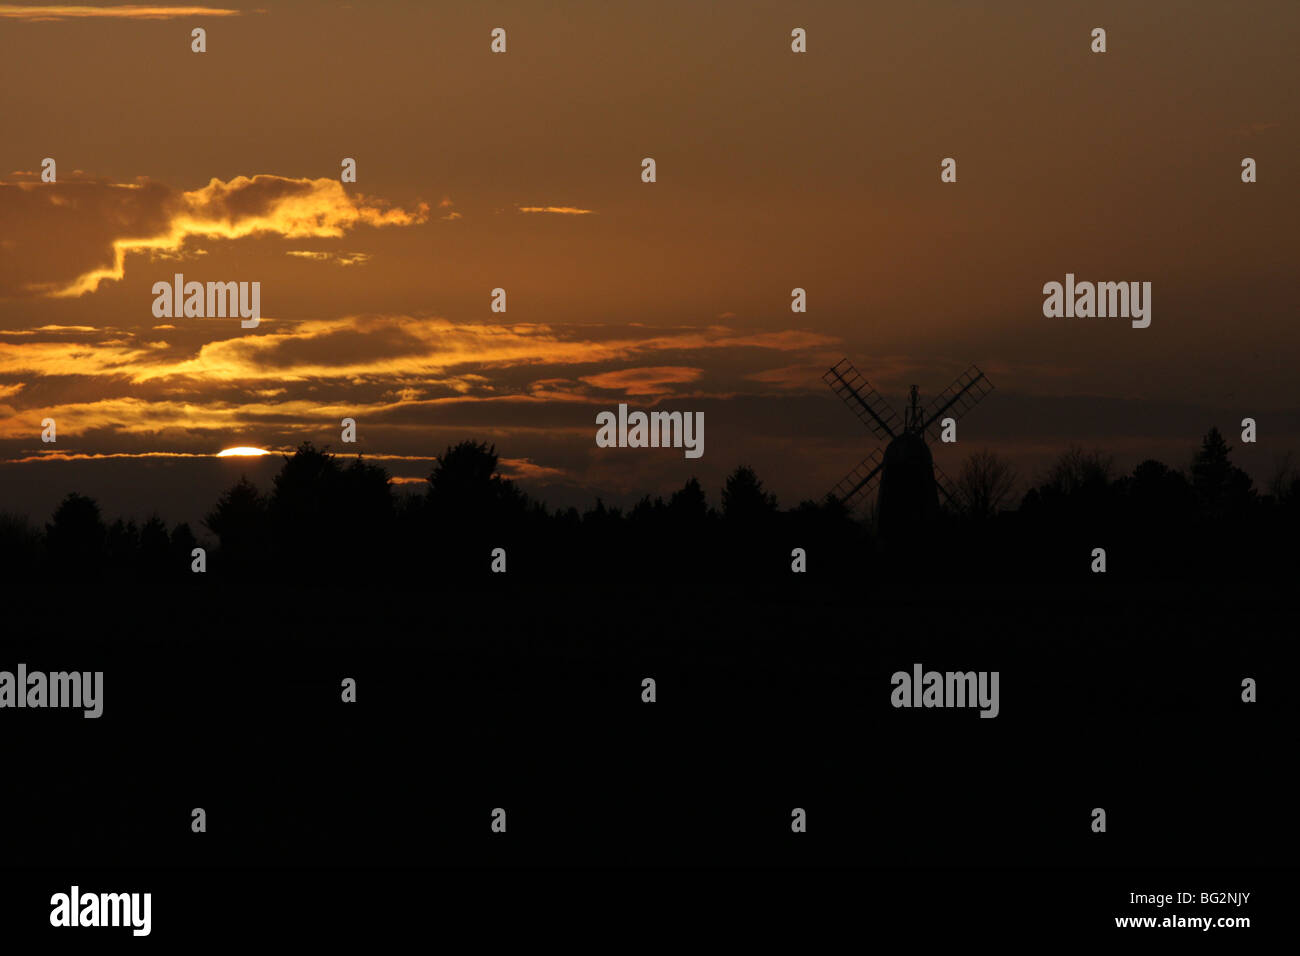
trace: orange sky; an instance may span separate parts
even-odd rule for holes
[[[357,418],[360,451],[383,456],[396,476],[420,477],[444,445],[464,437],[491,439],[533,490],[558,503],[664,492],[697,472],[713,492],[734,465],[750,461],[787,504],[822,494],[876,444],[819,381],[824,368],[846,354],[899,409],[910,382],[931,397],[974,361],[999,389],[961,424],[959,447],[936,452],[946,467],[982,444],[1005,450],[1027,475],[1072,441],[1111,448],[1125,467],[1150,454],[1181,466],[1203,430],[1257,417],[1262,438],[1238,458],[1262,481],[1280,453],[1300,448],[1295,293],[1297,178],[1295,3],[1254,3],[1247,14],[1216,4],[903,4],[891,12],[852,2],[373,4],[274,3],[203,13],[158,5],[89,16],[54,6],[35,14],[0,4],[0,437],[0,508],[42,514],[73,487],[129,513],[161,501],[189,519],[229,477],[230,462],[196,458],[235,444],[285,449],[306,438],[339,447],[339,419]],[[706,456],[697,462],[667,450],[596,449],[594,413],[623,401],[706,412]],[[1083,279],[1152,281],[1153,325],[1141,331],[1119,321],[1044,318],[1041,287],[1069,271]],[[196,281],[260,281],[263,321],[248,331],[231,319],[153,318],[151,285],[178,272]],[[58,448],[39,442],[43,417],[58,421]],[[1259,183],[1240,183],[1241,157],[1259,161]],[[939,183],[939,160],[957,158],[958,183]],[[1108,53],[1089,53],[1092,27],[1108,29]],[[792,27],[808,30],[808,54],[789,52]],[[357,158],[358,182],[339,183],[341,158]],[[208,53],[189,52],[192,27],[207,28]],[[490,54],[489,31],[508,30],[508,53]],[[808,313],[790,313],[792,287],[808,289]],[[38,182],[43,157],[57,159],[58,183]],[[640,182],[642,157],[657,159],[658,183]],[[507,289],[508,313],[489,311],[492,288]]]

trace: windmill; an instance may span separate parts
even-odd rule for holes
[[[883,454],[876,448],[830,491],[851,510],[865,500],[879,480],[879,526],[882,536],[898,538],[938,516],[938,494],[942,494],[952,508],[956,507],[953,485],[935,464],[925,438],[939,439],[943,417],[959,418],[994,389],[982,371],[973,364],[923,411],[920,406],[917,385],[911,385],[910,402],[901,426],[897,414],[846,358],[828,370],[822,378],[879,439],[888,443]]]

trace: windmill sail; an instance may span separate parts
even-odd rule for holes
[[[851,510],[857,507],[871,491],[879,477],[883,466],[883,457],[879,449],[875,449],[831,490],[831,494]]]
[[[993,390],[993,386],[981,370],[973,364],[933,401],[927,409],[924,430],[931,441],[940,441],[941,425],[941,418],[949,415],[955,419],[971,409]]]
[[[880,440],[892,439],[901,432],[898,417],[885,400],[865,379],[846,358],[823,374],[823,379],[832,389],[854,412]]]
[[[935,485],[944,501],[952,511],[957,512],[961,510],[956,487],[936,463],[934,470]]]

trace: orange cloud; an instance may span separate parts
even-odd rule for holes
[[[261,174],[250,177],[238,176],[227,182],[213,179],[203,188],[177,193],[155,182],[127,185],[88,180],[46,184],[26,181],[0,183],[0,217],[27,237],[22,256],[0,256],[0,295],[41,294],[56,297],[76,297],[95,290],[102,281],[123,279],[127,253],[142,252],[152,256],[177,254],[190,237],[234,239],[258,235],[276,235],[286,238],[339,238],[356,226],[405,226],[427,222],[430,206],[420,202],[413,211],[393,207],[385,201],[346,191],[337,179],[299,179]],[[57,275],[32,281],[43,272]]]
[[[31,377],[108,376],[137,385],[174,380],[195,388],[227,382],[251,387],[264,381],[278,384],[314,380],[387,382],[403,400],[416,396],[400,392],[431,381],[465,395],[490,385],[483,371],[547,365],[577,365],[624,361],[652,353],[751,348],[784,352],[829,345],[837,339],[816,333],[776,331],[739,334],[725,327],[628,330],[624,327],[572,327],[522,323],[510,325],[458,324],[447,320],[407,316],[353,316],[338,320],[304,320],[251,335],[225,329],[226,337],[192,346],[151,341],[119,331],[88,334],[79,342],[63,328],[48,341],[5,342],[4,336],[29,336],[33,330],[0,333],[0,375]],[[609,388],[645,388],[696,380],[699,370],[678,365],[595,373],[582,379],[586,384]],[[538,379],[535,384],[557,392],[567,390],[564,378]],[[209,335],[201,323],[178,331]]]
[[[616,370],[583,377],[579,380],[599,388],[624,391],[627,395],[653,395],[671,392],[671,385],[696,381],[704,371],[698,368],[674,366],[662,366]]]
[[[100,7],[61,5],[31,6],[0,5],[0,19],[13,19],[31,22],[58,21],[67,19],[98,18],[160,20],[192,16],[215,17],[241,16],[240,10],[196,6],[180,7],[133,5],[124,5],[109,7]]]
[[[100,453],[82,453],[49,452],[20,458],[10,459],[8,463],[16,464],[49,461],[69,461],[115,459],[146,459],[155,458],[178,459],[213,458],[218,456],[214,454],[171,452]]]
[[[545,213],[569,215],[584,215],[593,214],[593,210],[564,206],[526,206],[522,207],[517,207],[521,213]]]
[[[160,356],[140,362],[131,372],[133,382],[191,375],[210,381],[388,378],[442,376],[456,367],[485,368],[609,362],[658,351],[749,347],[784,351],[831,344],[836,338],[815,333],[776,331],[738,335],[723,327],[672,329],[648,338],[621,337],[604,340],[589,337],[591,330],[522,323],[508,326],[452,323],[446,320],[396,316],[359,316],[337,321],[307,320],[259,335],[237,335],[202,345],[197,355],[181,361]],[[0,373],[6,368],[0,353]],[[114,362],[128,360],[119,354]]]
[[[501,474],[506,478],[531,480],[542,479],[566,479],[570,476],[562,469],[538,464],[529,458],[502,458],[499,462]]]
[[[336,253],[324,251],[290,250],[285,253],[290,256],[325,262],[333,261],[342,266],[347,266],[364,263],[372,258],[370,254],[357,252],[353,253]]]
[[[223,448],[234,439],[268,449],[319,436],[323,424],[363,415],[372,427],[415,436],[456,409],[476,420],[493,420],[492,404],[514,405],[516,420],[542,421],[547,408],[599,401],[602,388],[650,398],[674,392],[673,386],[700,381],[703,367],[712,369],[708,398],[724,398],[734,393],[719,385],[736,382],[766,355],[820,351],[835,339],[800,331],[740,332],[723,326],[662,328],[515,323],[510,325],[460,324],[437,318],[365,315],[333,320],[288,321],[252,335],[197,321],[167,331],[167,341],[150,340],[158,333],[149,326],[118,329],[63,326],[0,332],[0,438],[16,443],[7,452],[25,461],[46,417],[56,419],[59,439],[89,439],[78,452],[144,452],[128,443],[145,438],[161,447],[201,452]],[[658,354],[692,357],[693,363],[609,368]],[[521,465],[519,475],[558,478]],[[567,426],[548,419],[544,428],[549,435]],[[785,387],[778,374],[771,383]]]

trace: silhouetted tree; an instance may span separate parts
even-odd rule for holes
[[[152,581],[168,573],[168,559],[170,548],[170,538],[165,524],[158,515],[154,514],[142,525],[140,533],[140,553],[139,564],[141,569]]]
[[[653,500],[647,493],[632,508],[629,513],[629,520],[635,525],[644,528],[652,527],[659,528],[663,525],[663,517],[667,507],[662,497],[656,496]]]
[[[364,461],[358,456],[339,475],[336,521],[340,540],[338,544],[353,572],[380,573],[387,564],[387,548],[391,537],[396,508],[389,474],[384,468]]]
[[[327,526],[330,522],[329,506],[336,494],[340,468],[335,458],[327,449],[318,451],[310,441],[301,443],[293,456],[285,456],[283,465],[273,481],[273,489],[268,502],[268,510],[274,523],[284,526],[285,530]]]
[[[274,479],[272,491],[266,503],[277,571],[322,584],[327,580],[326,570],[337,567],[347,553],[341,546],[344,542],[339,532],[345,510],[340,492],[341,470],[334,456],[326,449],[317,449],[310,441],[301,443],[292,456],[285,456],[281,469]]]
[[[1238,514],[1250,505],[1255,497],[1251,478],[1242,470],[1229,462],[1230,449],[1216,427],[1211,429],[1204,438],[1201,447],[1194,457],[1192,465],[1192,485],[1204,511],[1213,519]]]
[[[46,539],[51,557],[60,568],[86,573],[96,570],[103,562],[106,532],[97,503],[92,499],[72,492],[63,499],[46,527]]]
[[[443,521],[456,517],[469,521],[497,520],[507,516],[516,516],[526,510],[526,498],[513,483],[497,474],[498,458],[494,446],[467,440],[447,448],[430,475],[428,497],[437,521]]]
[[[1043,485],[1067,497],[1082,491],[1104,488],[1111,480],[1114,466],[1113,457],[1098,449],[1087,451],[1072,444],[1057,460],[1050,469]]]
[[[40,533],[29,521],[26,516],[0,513],[0,575],[6,581],[12,583],[17,577],[25,577],[37,573],[38,563],[42,556],[42,545]]]
[[[139,531],[133,519],[125,522],[120,517],[109,527],[106,538],[106,551],[109,567],[116,576],[128,576],[135,571],[139,553]]]
[[[188,578],[192,576],[193,549],[198,547],[198,541],[187,523],[181,523],[174,528],[170,537],[170,559],[169,564],[174,574]]]
[[[206,517],[203,523],[219,540],[223,564],[231,570],[246,570],[266,558],[268,507],[259,490],[242,474],[238,482],[220,496],[216,506]]]
[[[1015,471],[1009,462],[987,448],[972,454],[964,461],[955,483],[959,507],[965,516],[977,519],[985,519],[996,515],[1011,501],[1017,482]]]
[[[721,496],[723,517],[730,522],[755,525],[766,522],[779,509],[775,495],[766,492],[761,481],[751,467],[743,465],[736,468],[725,481]]]
[[[678,490],[671,495],[667,505],[667,518],[679,529],[684,526],[701,525],[707,519],[709,510],[705,494],[697,478],[692,477]]]
[[[1123,489],[1138,515],[1190,517],[1192,505],[1191,487],[1181,472],[1172,469],[1157,460],[1148,459],[1136,466],[1131,477],[1123,480]]]
[[[1286,505],[1295,499],[1300,493],[1300,473],[1292,466],[1292,456],[1290,452],[1286,452],[1275,458],[1274,469],[1269,482],[1269,494],[1280,504]]]

